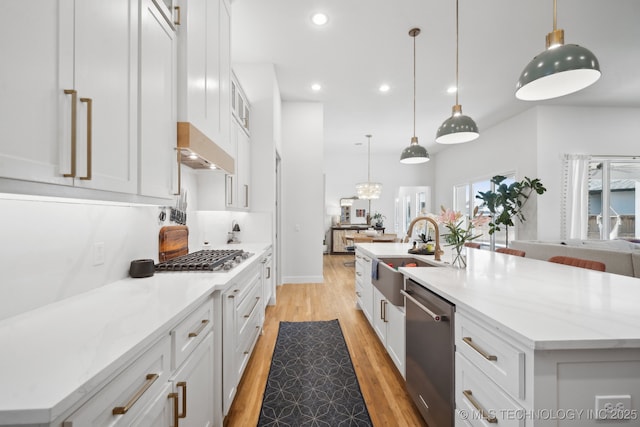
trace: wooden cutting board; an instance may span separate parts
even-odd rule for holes
[[[188,227],[183,225],[179,225],[175,226],[165,226],[160,229],[159,236],[159,262],[163,262],[184,255],[188,254]]]

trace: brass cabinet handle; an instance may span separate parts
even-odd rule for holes
[[[388,321],[386,317],[386,307],[388,303],[385,299],[383,302],[383,310],[384,308],[383,315],[383,320],[386,324]]]
[[[72,178],[76,176],[76,156],[77,134],[77,91],[72,89],[65,89],[64,93],[72,96],[71,121],[71,172],[67,174],[63,174],[64,177],[72,177]]]
[[[181,195],[181,163],[182,165],[181,150],[177,147],[176,146],[175,150],[177,154],[177,192],[173,193],[173,195]]]
[[[271,277],[271,267],[267,267],[267,277],[265,278],[270,279]]]
[[[86,176],[79,178],[82,180],[92,180],[92,98],[80,98],[80,102],[87,103],[87,171]]]
[[[356,271],[356,275],[358,276],[362,276],[362,274],[360,272]]]
[[[202,320],[200,325],[196,331],[192,332],[191,331],[188,335],[189,338],[197,337],[204,329],[209,322],[209,320],[207,319],[203,319],[205,320]]]
[[[169,399],[173,399],[174,424],[174,427],[178,427],[179,425],[179,421],[178,402],[179,398],[178,393],[170,393],[168,396]]]
[[[175,26],[176,25],[181,25],[181,11],[180,6],[174,6],[174,10],[176,11],[177,18],[178,19],[174,21]]]
[[[367,263],[371,262],[371,260],[365,257],[362,258],[366,261],[364,262],[368,262]]]
[[[480,413],[482,417],[486,422],[491,423],[499,423],[496,417],[489,414],[476,400],[473,396],[471,390],[463,390],[463,394]]]
[[[187,414],[187,383],[185,382],[178,382],[176,386],[183,389],[182,396],[182,401],[183,411],[178,416],[178,418],[186,418]]]
[[[383,313],[384,307],[383,309],[384,301],[385,300],[380,300],[380,316],[381,320],[385,321],[384,320],[384,316]]]
[[[361,293],[357,291],[356,290],[356,295],[359,297],[361,297]]]
[[[463,341],[467,344],[486,359],[490,361],[497,361],[497,356],[488,354],[488,353],[479,347],[474,343],[473,342],[471,337],[463,337]]]
[[[147,374],[145,383],[130,399],[125,406],[120,406],[113,408],[112,413],[114,415],[126,414],[128,411],[151,386],[160,376],[157,374]]]
[[[249,207],[249,188],[248,184],[246,184],[244,185],[245,189],[245,203],[244,207],[247,208]]]

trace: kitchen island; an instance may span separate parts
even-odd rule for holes
[[[447,263],[450,254],[443,255],[443,262],[435,262],[432,256],[408,255],[409,244],[357,244],[358,253],[373,259],[388,257],[413,257],[443,268],[423,267],[398,269],[408,278],[455,305],[455,383],[456,425],[483,425],[497,421],[502,425],[532,426],[570,426],[638,425],[638,403],[640,392],[640,279],[599,272],[481,250],[468,249],[468,267],[462,270],[451,268]],[[611,419],[623,415],[624,421]]]

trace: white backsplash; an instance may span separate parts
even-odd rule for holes
[[[131,260],[143,258],[158,260],[158,231],[164,225],[172,225],[167,221],[161,223],[158,218],[160,210],[155,206],[90,201],[0,194],[0,320],[104,285],[127,277]],[[187,218],[190,251],[200,250],[204,241],[209,240],[212,248],[226,244],[227,232],[231,230],[231,223],[235,218],[241,229],[240,240],[245,243],[268,242],[271,237],[271,219],[269,214],[237,212],[190,212]],[[104,263],[95,266],[100,250],[102,245]]]

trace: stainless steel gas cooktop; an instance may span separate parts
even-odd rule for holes
[[[228,271],[254,254],[239,249],[221,249],[219,250],[201,250],[185,255],[177,257],[167,261],[161,262],[155,265],[155,272],[174,271]]]

